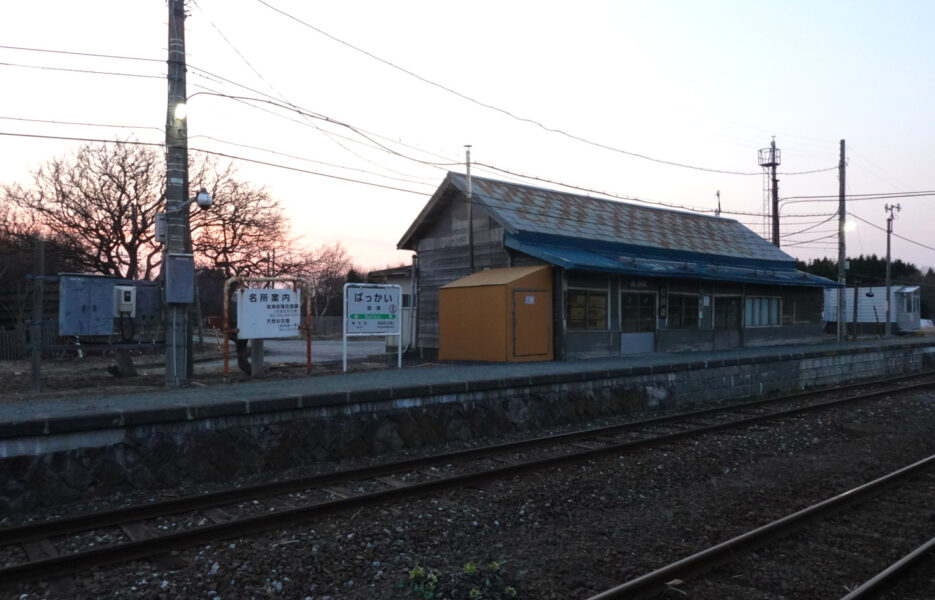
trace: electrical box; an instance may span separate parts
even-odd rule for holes
[[[190,304],[194,302],[194,287],[195,283],[194,270],[194,260],[192,254],[176,253],[166,253],[165,258],[165,299],[167,303],[175,303]]]
[[[114,329],[114,290],[115,280],[99,276],[63,275],[60,279],[59,323],[59,333],[64,336],[81,335],[111,335]]]
[[[114,285],[114,317],[128,316],[131,318],[136,318],[136,296],[137,288],[133,285]]]
[[[167,228],[166,213],[157,213],[155,216],[155,240],[156,242],[165,244],[167,240]]]

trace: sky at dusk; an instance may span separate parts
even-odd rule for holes
[[[473,174],[548,187],[563,182],[601,194],[713,211],[719,192],[724,216],[735,218],[764,234],[764,181],[756,153],[774,138],[782,153],[780,181],[782,248],[796,258],[835,257],[839,140],[846,139],[848,204],[857,226],[847,237],[848,255],[885,254],[885,203],[899,203],[892,255],[923,267],[935,267],[935,195],[869,200],[860,195],[934,191],[935,47],[931,35],[935,2],[903,1],[682,2],[368,1],[323,3],[292,0],[191,0],[186,21],[190,146],[271,164],[235,160],[242,178],[268,190],[285,208],[300,244],[312,247],[341,240],[359,265],[371,269],[408,262],[410,254],[394,247],[449,170],[464,172],[464,144],[472,144]],[[0,108],[0,185],[28,181],[30,172],[51,158],[68,155],[82,142],[15,135],[163,142],[166,113],[167,6],[165,0],[34,0],[6,4],[0,28],[0,66],[5,90]],[[800,203],[801,196],[833,197]]]

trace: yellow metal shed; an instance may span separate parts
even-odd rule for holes
[[[439,358],[445,360],[466,360],[500,362],[544,361],[553,359],[552,322],[552,279],[550,266],[532,266],[484,270],[442,286],[439,290]]]

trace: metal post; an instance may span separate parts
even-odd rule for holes
[[[187,126],[185,118],[179,118],[176,114],[176,107],[186,101],[186,76],[184,30],[185,9],[183,0],[169,0],[168,57],[168,97],[166,131],[166,241],[162,265],[163,281],[166,283],[168,255],[185,252],[190,233],[188,225],[188,207],[186,203],[188,192]],[[189,326],[189,303],[172,302],[168,304],[168,319],[166,335],[165,380],[166,387],[180,387],[187,384],[190,377],[188,352],[190,331]]]
[[[30,326],[31,347],[31,386],[33,391],[37,392],[41,390],[41,363],[43,344],[42,334],[44,290],[45,252],[44,240],[38,236],[35,241],[35,268],[36,276],[34,280],[32,315]]]
[[[845,322],[844,307],[846,246],[845,245],[845,219],[846,215],[845,200],[845,140],[841,139],[840,144],[839,177],[838,240],[838,282],[841,286],[837,294],[837,341],[842,342],[843,331]]]
[[[771,142],[772,166],[771,165],[772,174],[772,213],[773,217],[772,226],[772,242],[776,247],[780,247],[779,205],[778,185],[779,181],[777,177],[777,167],[779,163],[776,159],[776,146],[774,138]]]
[[[853,339],[856,341],[858,337],[858,299],[859,295],[858,291],[859,287],[855,277],[853,283],[854,284],[853,303],[854,301],[853,312]]]
[[[891,236],[893,228],[894,212],[900,211],[900,204],[892,205],[886,204],[885,209],[889,214],[887,221],[886,272],[885,276],[886,286],[885,323],[885,337],[889,338],[891,335],[891,256]]]
[[[473,202],[471,172],[470,168],[471,164],[471,158],[470,153],[471,149],[471,145],[466,145],[466,166],[467,206],[468,244],[469,266],[469,274],[475,273],[474,251],[472,206]]]

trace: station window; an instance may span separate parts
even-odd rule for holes
[[[775,327],[781,325],[780,316],[780,298],[776,297],[747,297],[745,304],[745,327]]]
[[[667,325],[669,329],[690,329],[697,328],[699,323],[698,315],[699,311],[699,298],[697,295],[681,294],[674,294],[670,293],[668,297],[668,320]]]
[[[608,304],[606,291],[574,290],[570,288],[567,292],[566,313],[567,325],[569,329],[586,329],[590,330],[607,329]]]
[[[621,297],[621,330],[626,333],[637,332],[653,332],[656,328],[656,297],[655,293],[635,292],[622,292]]]

